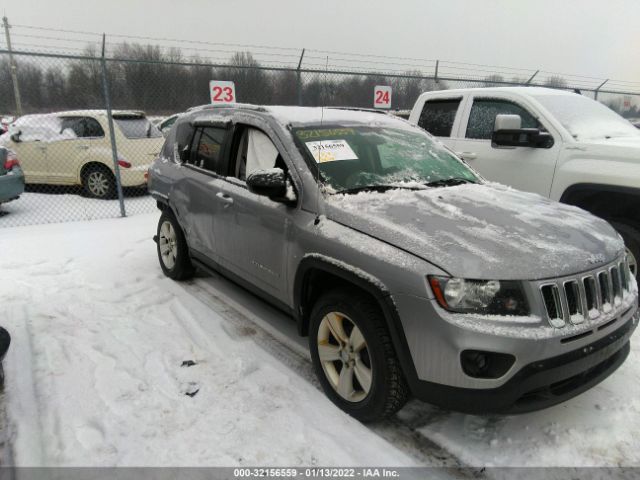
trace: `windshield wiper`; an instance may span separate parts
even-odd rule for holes
[[[425,185],[431,187],[442,187],[455,186],[463,184],[473,184],[478,183],[471,180],[465,178],[459,177],[452,177],[454,178],[441,179],[434,181],[426,183]]]
[[[393,185],[387,184],[383,184],[381,185],[370,185],[348,188],[337,191],[336,194],[350,194],[362,192],[366,191],[370,191],[383,192],[394,189],[404,189],[417,190],[421,188],[414,186],[404,186],[400,184]]]

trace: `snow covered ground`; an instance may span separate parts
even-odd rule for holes
[[[14,337],[5,365],[7,375],[5,397],[13,455],[12,462],[20,466],[61,465],[326,465],[539,466],[640,465],[640,354],[636,346],[621,369],[597,387],[571,401],[544,411],[518,416],[474,416],[451,413],[414,400],[393,419],[374,426],[363,426],[334,407],[318,389],[310,365],[304,339],[297,338],[292,320],[220,277],[201,277],[186,283],[176,283],[162,276],[151,240],[158,217],[157,213],[120,219],[0,229],[0,304],[4,313],[2,321]]]
[[[76,193],[64,193],[63,188],[46,186],[40,189],[51,189],[54,193],[41,193],[32,191],[24,193],[16,200],[0,205],[0,228],[7,227],[88,220],[107,218],[115,218],[120,216],[120,209],[118,200],[103,200],[88,198],[81,195],[79,187]],[[149,196],[125,194],[125,208],[128,215],[155,211],[155,201]]]

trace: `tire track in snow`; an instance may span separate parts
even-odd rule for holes
[[[321,391],[312,366],[308,349],[293,338],[246,306],[216,287],[217,282],[229,286],[227,281],[218,276],[210,276],[179,284],[185,291],[209,307],[230,323],[230,333],[251,338],[253,342]],[[375,433],[426,466],[433,467],[448,467],[456,478],[477,478],[477,472],[473,472],[458,458],[420,433],[418,429],[423,427],[434,418],[438,418],[449,413],[413,400],[402,410],[403,416],[398,415],[377,424],[367,426]],[[251,297],[250,304],[268,309],[295,327],[293,320],[288,318],[284,319],[285,314],[277,311],[243,289],[240,293]],[[242,289],[238,286],[232,285],[232,289]]]

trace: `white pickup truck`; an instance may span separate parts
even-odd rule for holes
[[[421,94],[413,108],[408,121],[420,126],[434,135],[486,178],[518,189],[537,193],[555,200],[578,206],[609,221],[625,239],[632,271],[638,276],[637,262],[640,257],[640,130],[608,108],[598,102],[578,94],[553,89],[533,87],[499,87],[434,91]]]

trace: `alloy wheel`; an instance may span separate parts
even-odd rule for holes
[[[106,196],[109,191],[109,179],[105,173],[101,171],[93,171],[88,175],[87,180],[87,184],[88,188],[92,195],[98,197],[102,197]]]
[[[350,402],[358,402],[364,400],[371,391],[373,370],[367,343],[361,331],[349,317],[340,312],[331,312],[324,316],[319,326],[317,338],[319,359],[326,377],[330,384],[340,397]]]
[[[178,248],[177,243],[176,232],[170,221],[164,221],[161,226],[158,239],[161,258],[163,263],[168,270],[171,270],[175,266]]]

